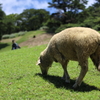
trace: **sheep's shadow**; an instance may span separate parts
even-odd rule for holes
[[[47,81],[53,83],[54,84],[56,88],[62,88],[62,87],[66,89],[70,89],[71,91],[75,90],[73,91],[84,92],[88,92],[94,90],[99,90],[100,92],[100,89],[94,86],[92,86],[83,82],[82,82],[81,86],[76,89],[73,89],[72,87],[75,82],[75,80],[72,80],[72,78],[70,84],[65,82],[65,81],[60,78],[62,77],[49,75],[45,76],[39,73],[38,74],[34,74],[37,75],[41,77]]]

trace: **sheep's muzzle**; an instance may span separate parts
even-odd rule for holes
[[[41,67],[41,71],[43,75],[47,75],[48,70],[46,69],[42,69]]]
[[[47,72],[42,72],[43,75],[47,75]]]
[[[100,70],[100,64],[97,69],[98,69],[99,72]]]

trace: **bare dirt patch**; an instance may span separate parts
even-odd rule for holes
[[[54,34],[40,34],[42,35],[38,35],[34,38],[32,37],[28,38],[30,39],[26,41],[19,44],[21,47],[24,46],[33,47],[31,46],[36,46],[44,44],[47,44],[53,35]]]
[[[22,37],[15,37],[17,38],[5,39],[1,40],[0,42],[7,43],[8,42],[12,42],[12,40],[15,40],[16,41],[20,39]]]

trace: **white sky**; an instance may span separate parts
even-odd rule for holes
[[[46,9],[48,11],[53,12],[53,10],[55,9],[51,8],[52,9],[48,8],[48,2],[51,2],[53,0],[0,0],[0,4],[2,4],[2,10],[8,15],[14,13],[14,14],[17,13],[19,14],[23,12],[23,10],[32,8],[37,9]],[[88,6],[89,6],[95,2],[95,0],[88,0],[89,2],[88,1]]]

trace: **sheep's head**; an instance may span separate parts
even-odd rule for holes
[[[37,65],[39,65],[42,73],[43,75],[47,75],[47,74],[49,67],[50,66],[46,66],[45,63],[42,62],[44,62],[41,57],[40,57],[37,63]]]
[[[37,63],[37,65],[39,65],[42,73],[43,75],[47,75],[49,67],[51,66],[52,62],[53,61],[51,61],[49,56],[43,53],[41,53],[40,57]]]
[[[92,60],[98,71],[100,71],[100,47],[98,47],[98,49],[94,52],[96,53],[94,53],[90,56]]]

